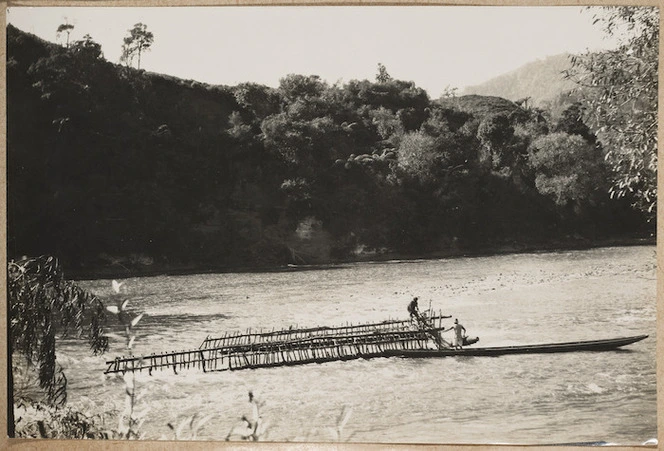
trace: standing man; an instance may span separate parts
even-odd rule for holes
[[[454,330],[454,347],[458,349],[462,348],[464,341],[464,336],[466,332],[465,328],[460,324],[456,318],[452,327]]]
[[[412,301],[409,303],[408,307],[408,311],[412,319],[413,318],[417,319],[419,318],[418,297],[414,297]]]

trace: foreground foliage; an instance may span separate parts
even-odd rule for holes
[[[631,197],[638,208],[647,212],[651,218],[655,217],[657,189],[657,141],[659,30],[659,9],[652,7],[605,7],[595,20],[611,36],[618,36],[621,41],[619,47],[613,50],[583,54],[573,58],[574,67],[567,75],[583,89],[579,90],[588,118],[597,129],[599,137],[605,145],[607,161],[611,164],[613,171],[611,195],[617,197]]]
[[[56,360],[56,332],[63,337],[72,333],[79,337],[86,337],[94,354],[104,352],[108,345],[108,339],[103,334],[103,324],[105,320],[104,307],[100,299],[71,282],[64,279],[62,270],[58,260],[49,256],[8,262],[8,300],[10,327],[9,332],[10,347],[14,355],[23,357],[28,364],[37,368],[39,385],[45,392],[47,401],[52,404],[64,404],[66,400],[66,378]],[[18,361],[12,357],[12,362]]]
[[[80,439],[121,439],[120,435],[114,431],[112,424],[115,418],[115,412],[105,412],[90,416],[69,407],[59,407],[20,398],[15,405],[16,416],[15,423],[15,438]]]

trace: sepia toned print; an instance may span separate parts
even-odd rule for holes
[[[413,444],[656,445],[656,191],[659,10],[651,7],[346,7],[7,8],[7,222],[9,345],[9,435],[16,438]]]

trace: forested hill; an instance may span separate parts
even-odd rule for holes
[[[472,94],[498,96],[514,101],[526,98],[530,98],[531,103],[536,106],[541,106],[554,101],[562,94],[569,91],[575,87],[573,82],[564,78],[563,71],[571,68],[570,54],[559,54],[528,63],[512,71],[494,78],[475,86],[467,87],[462,94]]]
[[[45,42],[8,25],[7,29],[8,193],[8,256],[54,254],[75,272],[105,268],[133,273],[173,269],[200,270],[325,262],[392,255],[417,256],[491,250],[505,246],[516,250],[633,236],[650,230],[640,214],[629,209],[629,200],[615,201],[607,196],[608,172],[594,134],[579,120],[578,106],[571,105],[555,124],[544,111],[498,102],[509,109],[486,107],[496,100],[475,98],[476,109],[435,101],[411,82],[394,80],[384,72],[380,81],[354,80],[342,86],[330,86],[315,75],[285,75],[277,89],[249,83],[233,86],[213,86],[115,65],[103,59],[100,46],[88,37],[66,48]]]

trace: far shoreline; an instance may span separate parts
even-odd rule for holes
[[[319,270],[333,269],[342,265],[362,263],[384,263],[394,261],[406,263],[416,261],[495,256],[514,254],[530,254],[593,249],[608,247],[654,246],[658,243],[655,237],[635,237],[629,238],[598,240],[592,242],[582,239],[577,239],[534,244],[517,243],[491,247],[484,247],[476,249],[451,249],[435,251],[425,254],[379,253],[353,258],[334,260],[309,264],[296,265],[292,264],[273,265],[236,266],[171,265],[147,265],[128,267],[120,264],[78,268],[64,268],[66,278],[75,281],[89,280],[124,279],[138,277],[177,276],[201,274],[250,273],[261,273]]]

